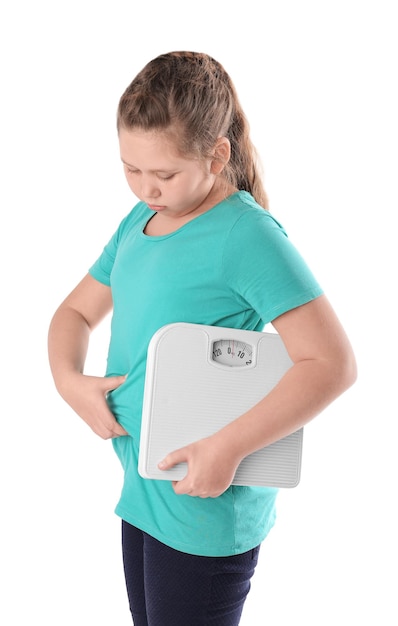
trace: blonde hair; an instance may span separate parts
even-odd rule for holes
[[[233,83],[221,64],[207,54],[184,51],[176,51],[161,55],[149,62],[137,75],[120,98],[117,114],[117,124],[118,132],[121,128],[130,129],[137,128],[150,131],[164,131],[171,134],[181,155],[188,157],[207,158],[211,156],[218,137],[227,137],[231,146],[231,155],[221,174],[226,181],[238,189],[248,191],[262,207],[268,210],[268,201],[261,177],[261,168],[257,153],[249,137],[249,125],[241,106]]]

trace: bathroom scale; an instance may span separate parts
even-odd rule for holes
[[[163,480],[181,480],[187,474],[187,463],[181,463],[168,470],[161,470],[156,466],[168,453],[199,439],[209,436],[248,410],[269,393],[292,364],[281,337],[276,332],[262,332],[186,323],[173,323],[162,327],[153,336],[148,347],[138,469],[143,478]],[[245,457],[237,468],[232,484],[244,486],[294,487],[299,483],[302,457],[303,427],[295,432]]]

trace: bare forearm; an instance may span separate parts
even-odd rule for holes
[[[83,316],[73,309],[69,307],[61,307],[55,314],[50,325],[48,340],[48,348],[50,365],[55,384],[59,392],[63,395],[63,389],[71,375],[83,372],[89,342],[90,330],[88,323]]]
[[[297,430],[318,414],[354,383],[356,379],[356,361],[351,345],[336,315],[325,296],[321,296],[305,305],[289,311],[273,321],[273,325],[282,337],[294,365],[289,370],[274,389],[263,400],[220,433],[220,443],[227,441],[235,452],[236,458],[243,457]]]
[[[88,349],[90,333],[110,311],[112,306],[111,288],[98,282],[87,274],[60,306],[54,315],[49,328],[48,342],[49,362],[56,387],[61,396],[95,433],[104,439],[125,436],[127,432],[111,412],[106,400],[108,393],[122,385],[126,376],[101,377],[84,375],[84,367]]]
[[[230,485],[237,468],[244,457],[296,431],[317,415],[356,381],[356,365],[353,351],[342,327],[325,297],[320,297],[310,302],[291,310],[273,320],[273,325],[282,338],[293,364],[277,385],[254,407],[211,436],[192,443],[168,454],[158,466],[164,471],[183,461],[188,464],[188,474],[181,480],[174,484],[175,493],[204,497],[218,497]]]
[[[305,360],[294,365],[287,373],[276,387],[262,400],[250,410],[217,433],[216,437],[220,438],[221,445],[230,451],[232,455],[239,459],[294,432],[306,424],[323,410],[349,387],[355,381],[355,371],[349,362],[337,370],[336,365],[320,360]]]

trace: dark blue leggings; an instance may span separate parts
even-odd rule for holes
[[[170,548],[138,529],[123,521],[122,526],[122,541],[124,569],[130,608],[135,626],[237,626],[240,622],[243,606],[250,588],[250,581],[257,563],[259,547],[239,555],[227,557],[209,557],[190,555]]]

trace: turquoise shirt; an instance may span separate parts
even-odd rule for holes
[[[210,556],[227,556],[247,551],[262,542],[274,524],[277,489],[270,488],[232,486],[218,498],[205,499],[175,494],[170,482],[141,478],[137,470],[139,442],[147,347],[153,334],[164,325],[176,322],[185,322],[262,331],[265,325],[283,313],[321,295],[322,290],[305,262],[288,238],[283,228],[270,213],[257,205],[250,194],[241,190],[170,234],[162,236],[146,236],[143,229],[153,213],[144,202],[139,202],[125,218],[89,272],[97,280],[111,287],[114,304],[106,376],[129,374],[126,382],[108,396],[110,408],[129,435],[111,440],[124,470],[124,483],[115,514],[175,549],[192,554]]]

